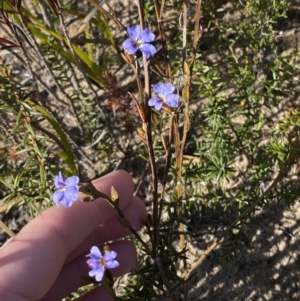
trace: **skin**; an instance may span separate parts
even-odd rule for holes
[[[88,275],[89,269],[86,262],[90,249],[93,245],[101,245],[108,241],[118,239],[130,234],[128,229],[124,228],[117,220],[116,211],[102,198],[89,203],[84,203],[77,199],[70,208],[53,206],[27,224],[17,235],[4,244],[0,251],[0,300],[13,301],[52,301],[61,300],[79,287],[89,283],[82,277]],[[146,209],[144,203],[138,198],[133,196],[134,186],[130,175],[124,171],[118,170],[92,182],[99,191],[109,195],[111,186],[115,187],[119,194],[119,206],[136,231],[142,227],[141,221],[146,217]],[[110,249],[118,252],[116,259],[120,264],[119,268],[111,269],[113,276],[120,276],[130,271],[136,262],[136,248],[130,241],[120,240],[110,244]],[[77,300],[84,301],[97,300],[106,301],[112,300],[103,287],[99,286]]]

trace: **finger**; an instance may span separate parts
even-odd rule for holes
[[[117,217],[113,217],[112,219],[100,225],[89,234],[82,242],[68,257],[66,261],[67,263],[85,252],[90,249],[91,246],[105,243],[105,242],[117,239],[125,236],[131,234],[130,230],[119,223]],[[123,213],[126,218],[130,223],[133,228],[137,231],[142,228],[142,220],[146,218],[147,214],[146,208],[143,202],[138,198],[134,196],[132,200],[129,204],[123,211]]]
[[[119,238],[126,235],[130,234],[130,231],[119,223],[115,217],[109,221],[101,225],[94,230],[83,242],[68,258],[69,262],[81,254],[86,255],[89,253],[91,246],[100,244],[110,240]],[[57,280],[50,291],[61,292],[60,296],[64,296],[77,289],[79,286],[84,285],[81,281],[83,276],[79,272],[77,279],[70,280],[71,274],[65,271],[70,271],[70,264],[66,264],[63,268]],[[141,228],[142,225],[141,220],[146,217],[147,212],[144,204],[138,197],[133,197],[133,199],[123,212],[125,216],[131,224],[133,228],[137,230]],[[120,264],[120,268],[112,270],[114,275],[118,276],[126,272],[130,269],[131,265],[126,262],[124,264]],[[118,247],[119,251],[120,249],[123,257],[126,254],[135,254],[135,252],[124,251],[124,248]],[[86,256],[80,257],[84,259],[84,266],[86,269]],[[125,270],[119,270],[122,266]],[[74,284],[70,287],[70,281]]]
[[[47,210],[23,228],[9,243],[4,245],[0,251],[0,263],[1,285],[7,291],[15,292],[21,296],[27,297],[30,300],[36,300],[45,294],[58,276],[67,256],[94,229],[100,224],[109,220],[116,214],[114,209],[107,202],[102,199],[98,199],[89,203],[77,201],[69,208],[59,208],[53,207]],[[126,208],[132,199],[133,189],[133,183],[129,174],[124,171],[116,171],[101,178],[94,181],[93,183],[97,189],[104,193],[109,195],[111,186],[114,186],[118,192],[120,197],[119,205],[122,209]],[[0,296],[0,300],[10,300]],[[18,283],[17,287],[14,283]]]
[[[60,300],[76,290],[77,288],[90,283],[84,279],[83,276],[87,276],[90,269],[87,264],[87,256],[81,255],[66,265],[58,277],[54,284],[46,295],[38,301],[53,301]],[[116,259],[120,264],[118,268],[112,269],[110,270],[113,276],[115,277],[123,275],[131,270],[134,265],[136,261],[136,251],[135,247],[132,242],[126,241],[120,241],[109,244],[111,250],[116,251],[117,255]],[[101,298],[96,300],[102,300]]]

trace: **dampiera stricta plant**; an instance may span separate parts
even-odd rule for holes
[[[132,27],[127,27],[127,32],[129,36],[129,38],[124,41],[122,45],[126,53],[130,54],[134,54],[139,50],[144,53],[147,59],[151,56],[153,56],[157,51],[155,47],[151,44],[150,43],[155,40],[155,35],[147,28],[143,30],[142,31],[140,27],[141,26],[137,25]]]
[[[76,176],[72,176],[65,179],[64,179],[61,172],[59,172],[59,173],[55,178],[55,186],[57,189],[54,193],[52,199],[53,197],[53,201],[59,208],[60,202],[63,206],[68,207],[70,207],[74,201],[78,200],[78,194],[79,188],[78,184],[80,179]]]
[[[121,280],[122,290],[118,288],[115,300],[205,300],[216,280],[222,284],[210,299],[223,294],[227,299],[247,300],[252,292],[245,291],[238,297],[228,294],[233,288],[226,286],[228,270],[220,272],[202,285],[201,274],[206,275],[206,258],[222,243],[223,262],[228,262],[248,233],[255,238],[258,222],[264,227],[266,210],[288,207],[299,201],[300,189],[298,181],[300,101],[297,92],[300,52],[299,45],[289,38],[291,26],[297,26],[296,0],[268,1],[263,0],[249,1],[172,1],[171,5],[165,1],[135,1],[136,11],[132,5],[97,5],[96,1],[77,1],[79,12],[73,9],[74,1],[61,1],[62,11],[54,5],[57,1],[38,1],[39,5],[28,5],[31,1],[4,0],[1,8],[0,41],[8,49],[0,55],[0,136],[0,206],[8,204],[28,204],[31,214],[38,214],[47,205],[70,207],[77,201],[70,214],[75,211],[88,223],[91,217],[82,215],[97,207],[100,211],[99,226],[109,232],[108,239],[115,239],[110,223],[100,217],[106,216],[101,201],[115,211],[113,220],[133,235],[133,242],[136,247],[137,261],[132,277]],[[109,271],[122,265],[119,253],[89,245],[85,259],[89,276],[113,294],[113,280]],[[137,207],[137,199],[123,210],[130,189],[121,183],[121,173],[117,174],[119,192],[112,185],[108,196],[93,186],[92,177],[127,166],[133,173],[135,194],[147,201],[147,208]],[[267,275],[272,281],[266,284],[266,294],[275,285],[285,284],[286,278],[274,282],[272,275]],[[217,219],[216,229],[225,229],[206,236]],[[84,212],[80,206],[93,201],[97,202]],[[76,296],[89,290],[95,285],[78,289]],[[51,170],[64,166],[53,180]],[[88,177],[83,183],[76,175],[78,171]],[[194,235],[203,237],[197,250]],[[248,268],[247,275],[257,276],[257,270]],[[255,216],[254,232],[247,231],[253,220]],[[125,35],[119,45],[119,28]],[[0,226],[8,235],[13,236],[5,225]],[[278,300],[291,299],[286,295],[278,296]],[[128,24],[128,15],[132,15],[133,25]],[[54,187],[49,204],[49,187]],[[246,281],[248,286],[256,287],[257,283]],[[291,263],[291,274],[286,270],[286,275],[295,274]],[[283,226],[291,221],[280,219]],[[8,299],[3,297],[1,285],[0,301]],[[68,214],[67,210],[60,208],[60,213]],[[64,171],[74,176],[63,177]],[[36,261],[36,269],[44,266]],[[19,285],[10,278],[15,288]],[[135,131],[141,140],[135,140]],[[42,125],[50,128],[43,132]],[[250,256],[255,254],[248,247]],[[138,55],[143,55],[142,63]]]

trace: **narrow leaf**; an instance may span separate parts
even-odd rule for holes
[[[70,169],[70,170],[73,175],[77,175],[78,171],[76,166],[75,159],[73,155],[71,147],[65,134],[58,123],[55,120],[51,114],[39,105],[28,99],[26,101],[46,118],[52,126],[53,128],[56,132],[59,137],[63,147],[64,148],[61,154],[60,154],[62,158],[66,163]]]

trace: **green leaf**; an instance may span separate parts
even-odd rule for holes
[[[102,72],[94,61],[83,51],[79,47],[74,44],[72,44],[73,49],[82,67],[84,73],[98,84],[103,87],[103,79]],[[29,19],[31,20],[32,24],[28,24],[28,28],[29,27],[33,35],[39,38],[43,43],[47,44],[48,42],[49,35],[59,41],[64,41],[67,46],[67,41],[58,33],[48,28],[28,11],[23,8],[22,10]],[[71,54],[64,50],[60,45],[54,42],[50,45],[62,56],[67,60],[75,65],[77,64]]]
[[[62,158],[68,166],[70,170],[73,175],[78,175],[78,171],[76,166],[75,159],[73,155],[71,147],[65,134],[58,123],[55,120],[51,114],[43,108],[32,101],[28,99],[26,101],[46,118],[52,126],[53,128],[56,132],[60,139],[63,150],[60,154]]]

